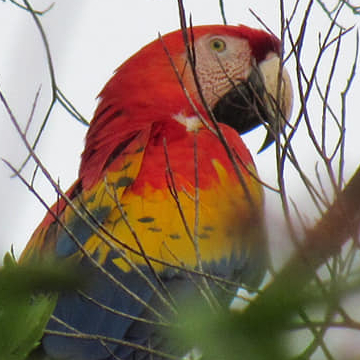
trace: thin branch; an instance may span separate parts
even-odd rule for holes
[[[202,90],[196,71],[195,53],[193,47],[194,43],[189,40],[188,30],[186,22],[185,9],[182,0],[178,0],[179,14],[183,39],[186,49],[187,54],[187,58],[190,64],[196,88],[202,104],[209,117],[210,118],[215,129],[218,137],[224,148],[239,180],[243,187],[244,192],[246,198],[250,205],[252,214],[257,214],[257,208],[247,187],[244,181],[240,170],[233,153],[232,152],[211,109],[204,96]],[[190,27],[190,32],[193,37],[193,34]]]
[[[83,116],[79,116],[79,112],[75,110],[74,106],[69,103],[62,93],[58,94],[59,90],[56,80],[55,70],[54,67],[49,43],[41,22],[39,16],[43,15],[52,8],[53,4],[45,11],[40,13],[32,8],[32,7],[28,0],[23,0],[25,6],[23,6],[14,1],[10,1],[30,13],[35,23],[38,30],[45,49],[47,64],[49,70],[51,89],[51,99],[46,113],[43,121],[32,145],[32,150],[35,150],[39,141],[48,122],[53,109],[57,101],[58,101],[63,105],[66,110],[82,123],[88,125],[88,123]],[[31,157],[30,152],[20,167],[18,172],[21,172]]]
[[[58,322],[65,326],[70,330],[74,331],[74,333],[62,332],[61,331],[45,330],[45,334],[64,337],[75,339],[92,340],[96,340],[102,343],[103,347],[107,343],[120,345],[136,349],[155,356],[158,356],[163,359],[180,360],[182,359],[176,356],[153,349],[153,348],[138,344],[128,341],[120,339],[113,338],[100,335],[88,334],[71,327],[67,324],[63,322],[59,319],[53,316],[51,317]]]
[[[51,3],[48,7],[41,11],[39,10],[31,10],[26,6],[20,4],[14,0],[9,0],[10,2],[23,10],[30,12],[32,12],[37,15],[41,16],[46,14],[48,12],[54,7],[55,3]],[[6,0],[2,0],[4,1]]]
[[[342,102],[341,111],[341,124],[342,132],[346,131],[345,130],[345,124],[347,104],[347,96],[350,90],[352,85],[355,78],[356,72],[359,56],[359,32],[357,29],[356,33],[355,54],[351,70],[350,75],[347,81],[345,88],[341,93],[341,104]],[[338,184],[339,187],[341,188],[343,184],[343,178],[345,159],[344,161],[345,147],[345,138],[341,145],[340,152],[339,161]]]
[[[227,25],[227,22],[225,13],[224,2],[223,0],[219,0],[219,3],[220,11],[224,26],[225,25]]]

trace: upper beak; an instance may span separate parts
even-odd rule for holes
[[[292,108],[293,96],[291,81],[288,73],[285,67],[281,66],[281,62],[278,56],[273,56],[269,59],[265,60],[259,64],[259,71],[263,79],[264,93],[263,105],[266,112],[266,118],[265,120],[268,124],[268,128],[266,137],[258,153],[265,149],[274,142],[276,136],[283,128],[290,117]]]
[[[281,62],[278,56],[273,53],[259,64],[253,68],[247,80],[234,85],[231,90],[227,93],[218,101],[213,110],[215,116],[218,121],[225,123],[234,128],[241,134],[251,130],[261,124],[267,125],[267,136],[259,151],[260,152],[269,146],[275,140],[276,136],[282,129],[288,120],[291,114],[293,93],[289,75],[285,68],[281,66]]]

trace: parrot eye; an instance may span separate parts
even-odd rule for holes
[[[217,39],[212,39],[210,43],[210,47],[212,50],[217,52],[220,53],[226,50],[226,44],[223,40],[216,38]]]

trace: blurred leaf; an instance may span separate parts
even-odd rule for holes
[[[303,328],[304,321],[299,316],[299,310],[316,306],[320,306],[325,309],[332,304],[336,303],[345,295],[355,290],[353,286],[339,286],[332,291],[328,291],[326,297],[319,291],[314,293],[307,288],[300,292],[296,293],[287,292],[285,286],[275,295],[264,302],[255,300],[246,308],[242,312],[223,310],[214,314],[204,302],[189,300],[180,310],[180,325],[172,334],[174,346],[179,343],[184,345],[184,354],[191,349],[197,348],[203,355],[202,360],[232,360],[236,359],[257,360],[266,360],[270,359],[283,360],[292,358],[293,354],[289,353],[288,343],[285,336],[289,334],[289,329]],[[297,282],[297,277],[292,280]],[[259,293],[258,297],[263,296]]]
[[[266,309],[259,309],[258,317],[247,318],[246,313],[238,313],[225,310],[216,314],[211,313],[209,309],[199,304],[194,303],[190,306],[187,306],[185,311],[181,312],[181,318],[185,320],[180,327],[173,334],[174,341],[184,343],[187,349],[191,349],[195,347],[201,351],[203,355],[202,360],[226,360],[243,359],[250,360],[287,359],[285,348],[281,339],[286,321],[281,315],[280,309],[271,309],[276,311],[270,314],[270,308]]]
[[[38,345],[43,333],[45,327],[55,307],[57,298],[57,292],[63,290],[73,290],[78,288],[84,284],[84,278],[82,273],[73,266],[67,265],[61,265],[53,261],[49,261],[44,265],[18,265],[12,256],[8,252],[4,258],[3,262],[4,266],[0,270],[0,349],[1,359],[12,360],[23,360]]]
[[[11,295],[15,293],[25,293],[37,291],[47,291],[54,292],[71,290],[76,289],[85,285],[86,273],[77,266],[70,262],[61,261],[61,262],[51,259],[43,263],[33,263],[30,265],[18,265],[8,252],[4,258],[4,265],[0,270],[0,289]]]

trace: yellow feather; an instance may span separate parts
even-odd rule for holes
[[[246,249],[245,239],[249,243],[249,233],[252,226],[251,220],[250,207],[241,184],[234,179],[230,179],[226,171],[219,162],[214,160],[213,164],[218,174],[218,178],[209,189],[199,189],[198,215],[199,219],[197,229],[195,229],[195,217],[196,209],[194,188],[179,189],[177,194],[179,206],[171,194],[169,189],[153,189],[150,185],[146,185],[142,195],[135,194],[129,190],[124,192],[123,188],[111,188],[110,184],[116,182],[123,174],[119,173],[110,174],[111,183],[106,183],[98,185],[102,190],[97,192],[96,198],[92,204],[95,208],[101,206],[112,206],[112,210],[104,225],[111,233],[113,238],[106,237],[114,246],[124,250],[128,259],[137,265],[146,264],[146,259],[141,255],[143,251],[150,260],[154,270],[161,271],[165,268],[163,262],[172,265],[179,266],[184,265],[191,268],[197,267],[197,245],[201,256],[201,260],[206,262],[217,261],[233,252],[237,254]],[[100,264],[105,261],[110,248],[95,234],[86,242],[85,247],[90,253],[98,252]],[[255,205],[260,209],[262,200],[262,189],[257,181],[246,175],[246,182]],[[131,265],[120,256],[112,261],[124,271],[131,271]],[[126,244],[132,251],[124,248],[121,244]],[[126,212],[126,222],[123,216]]]

